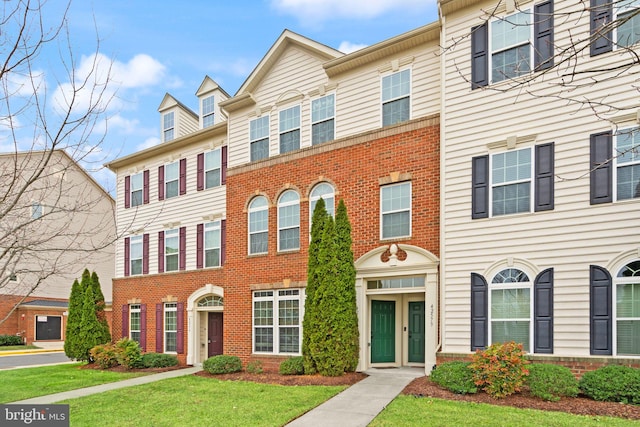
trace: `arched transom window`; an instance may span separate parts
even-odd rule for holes
[[[223,305],[223,297],[211,295],[210,296],[206,296],[199,300],[197,304],[198,307],[222,307]]]

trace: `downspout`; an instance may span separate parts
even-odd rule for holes
[[[445,30],[446,19],[442,12],[441,4],[438,0],[438,12],[440,24],[440,47],[441,51],[440,60],[440,212],[440,264],[438,285],[439,303],[439,314],[438,341],[436,349],[436,353],[440,351],[442,346],[444,327],[444,277],[443,273],[446,269],[445,248],[445,234],[444,207],[445,183],[444,174],[445,170],[444,166],[446,115],[446,101],[445,66],[447,49],[445,49],[446,37],[446,28]]]

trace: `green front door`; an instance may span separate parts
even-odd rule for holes
[[[371,363],[376,363],[395,362],[395,301],[386,301],[372,300],[371,313]]]
[[[425,359],[425,304],[423,300],[419,302],[409,302],[409,323],[408,362],[420,363],[424,363]]]

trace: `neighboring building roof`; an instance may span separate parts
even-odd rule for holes
[[[21,308],[26,306],[30,307],[34,306],[41,307],[49,307],[68,308],[68,301],[62,301],[42,300],[34,300],[20,304]]]

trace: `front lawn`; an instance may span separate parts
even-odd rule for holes
[[[76,363],[11,370],[0,370],[0,403],[7,403],[44,395],[52,394],[126,379],[147,374],[145,373],[128,373],[114,372],[91,369],[79,369],[80,363]]]
[[[581,416],[559,412],[544,411],[529,409],[520,409],[507,406],[500,406],[478,403],[454,401],[405,395],[400,395],[384,409],[368,427],[403,426],[426,426],[453,427],[470,425],[499,427],[504,426],[519,426],[570,427],[579,426],[583,427],[610,426],[637,426],[639,421],[608,417]]]
[[[7,351],[25,350],[30,349],[39,349],[40,347],[33,345],[10,345],[8,346],[0,346],[0,352]]]
[[[144,385],[125,388],[62,402],[70,404],[70,420],[72,426],[170,426],[282,426],[343,390],[345,386],[287,386],[239,381],[224,381],[191,375],[189,376],[164,380]]]

